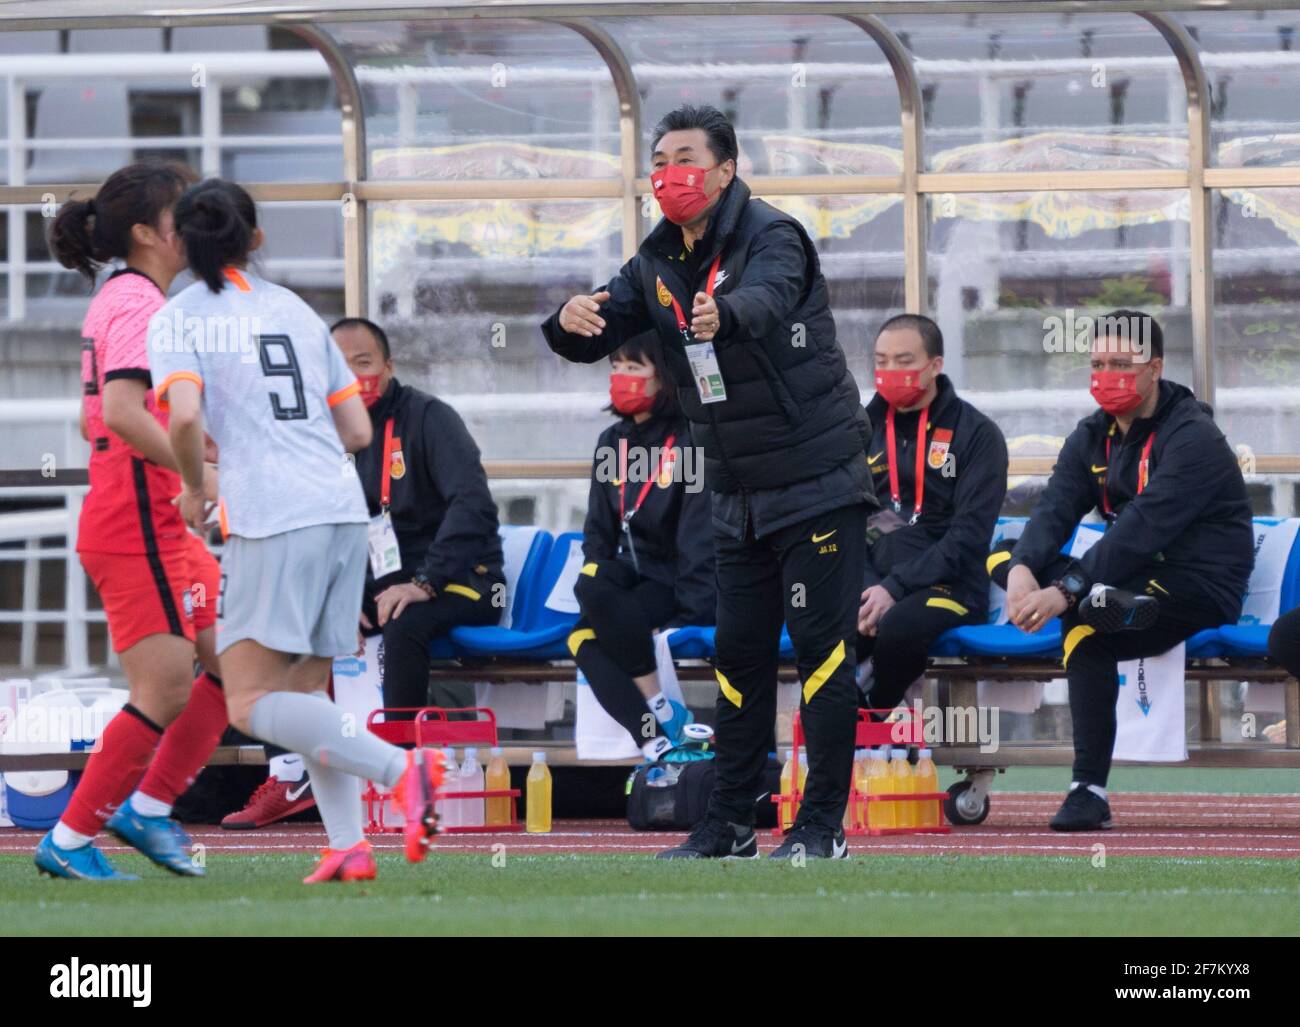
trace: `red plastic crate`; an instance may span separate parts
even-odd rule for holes
[[[867,802],[933,801],[937,803],[939,824],[935,826],[882,828],[858,827],[845,828],[846,835],[873,836],[922,833],[945,834],[952,830],[944,822],[943,801],[948,795],[944,792],[863,794],[851,783],[848,805],[854,810],[853,823],[866,822]],[[871,720],[870,713],[889,715],[894,711],[859,709],[855,737],[855,749],[886,745],[903,746],[924,744],[922,725],[908,708],[900,708],[901,719],[891,722]],[[784,833],[781,824],[787,803],[792,806],[790,819],[792,823],[802,796],[799,786],[799,753],[805,742],[800,716],[796,711],[793,722],[793,740],[791,792],[789,796],[778,794],[771,797],[778,810],[778,825],[772,833],[779,835]]]
[[[496,746],[498,742],[496,719],[492,709],[483,707],[450,708],[424,707],[376,709],[367,717],[367,728],[378,737],[395,745],[439,748],[447,746]],[[439,833],[495,833],[523,831],[525,825],[517,819],[516,799],[523,793],[517,789],[448,792],[439,790],[439,800],[474,798],[509,798],[510,823],[501,825],[463,826],[440,828]],[[397,832],[403,828],[385,826],[383,813],[384,795],[379,792],[372,781],[368,781],[362,797],[368,807],[368,832]],[[450,714],[475,713],[475,719],[451,720]],[[399,713],[415,714],[411,719],[389,720],[387,716]]]

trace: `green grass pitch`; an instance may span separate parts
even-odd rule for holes
[[[304,886],[299,883],[314,861],[307,855],[225,855],[210,862],[206,880],[172,879],[137,855],[114,857],[117,866],[145,877],[140,883],[93,884],[40,879],[27,856],[0,856],[0,935],[329,935],[662,934],[666,924],[672,933],[793,935],[802,934],[1073,935],[1293,935],[1300,932],[1300,861],[1283,859],[1187,859],[1112,857],[1099,868],[1089,858],[860,855],[844,863],[810,863],[802,868],[756,860],[698,864],[656,862],[647,856],[508,856],[496,867],[490,854],[443,854],[411,867],[397,853],[380,854],[380,880],[365,884]]]

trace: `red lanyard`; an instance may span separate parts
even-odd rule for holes
[[[692,338],[684,312],[676,297],[669,292],[673,308],[676,315],[679,330],[688,341]],[[715,258],[711,266],[706,285],[706,292],[709,297],[713,295],[721,257],[721,252]]]
[[[393,421],[391,417],[386,420],[384,437],[383,464],[381,483],[381,510],[386,512],[389,507],[391,494],[391,469],[393,434]]]
[[[675,434],[667,437],[662,450],[658,469],[654,477],[646,480],[642,485],[634,507],[630,512],[625,512],[625,495],[627,479],[627,438],[622,438],[619,443],[620,477],[619,506],[620,522],[626,524],[642,505],[653,483],[663,473],[664,467],[673,461],[672,448],[675,442]]]
[[[915,472],[913,512],[910,523],[915,523],[922,511],[925,481],[925,440],[928,422],[928,407],[921,409],[918,421],[918,429]],[[894,511],[901,514],[901,504],[899,478],[896,455],[895,412],[892,404],[888,409],[886,419],[890,490]]]
[[[1149,478],[1149,460],[1156,432],[1152,432],[1144,444],[1139,464],[1136,494],[1141,495]],[[1107,483],[1103,479],[1102,488],[1102,505],[1103,513],[1109,520],[1113,515],[1109,500]],[[1105,449],[1107,472],[1106,478],[1108,479],[1110,462],[1111,446],[1111,437],[1107,435]]]

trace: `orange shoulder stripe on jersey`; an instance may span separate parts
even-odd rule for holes
[[[246,292],[252,292],[251,286],[238,269],[231,267],[227,267],[222,270],[224,275],[239,291]]]
[[[228,525],[226,506],[224,498],[218,500],[218,507],[219,525],[223,544],[229,539],[230,535]]]
[[[332,394],[328,396],[328,405],[332,407],[341,403],[352,396],[360,393],[360,383],[354,380],[352,383],[344,387]]]
[[[199,375],[191,371],[181,370],[168,375],[164,380],[154,391],[155,401],[159,408],[165,411],[169,409],[169,402],[165,399],[165,395],[170,386],[177,381],[184,380],[193,382],[201,391],[203,387],[203,382]]]

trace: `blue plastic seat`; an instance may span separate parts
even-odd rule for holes
[[[1052,656],[1058,658],[1062,657],[1062,636],[1060,618],[1052,618],[1038,632],[1028,634],[1011,624],[964,625],[950,630],[940,637],[932,649],[932,654],[942,656],[961,656],[970,655],[1015,657]]]
[[[541,576],[553,546],[553,537],[548,531],[530,526],[507,526],[498,529],[502,540],[507,594],[505,607],[499,624],[488,629],[482,626],[453,629],[452,633],[436,637],[430,642],[429,655],[432,660],[448,660],[479,650],[462,648],[453,637],[457,632],[477,632],[507,628],[513,624],[526,622],[533,602],[537,579]],[[471,641],[478,636],[470,634]]]
[[[670,651],[675,659],[706,659],[716,656],[715,639],[716,628],[712,626],[686,626],[675,630],[669,639]],[[780,658],[784,660],[792,660],[795,656],[794,646],[788,632],[788,628],[783,625],[780,641]]]
[[[573,546],[581,547],[582,535],[578,532],[568,532],[557,537],[551,547],[542,570],[527,583],[521,578],[516,593],[525,598],[521,616],[513,617],[510,625],[457,627],[449,634],[456,648],[462,654],[480,656],[507,656],[542,660],[568,658],[566,639],[579,617],[578,613],[554,608],[547,604],[568,563]]]
[[[1193,640],[1212,634],[1213,642],[1206,642],[1205,648],[1214,648],[1213,652],[1193,653],[1190,640],[1188,644],[1188,657],[1207,655],[1252,658],[1267,656],[1267,642],[1273,621],[1263,622],[1245,615],[1236,624],[1222,626],[1210,632],[1200,632]],[[1275,616],[1300,604],[1300,534],[1298,534],[1289,551],[1279,591],[1279,606]],[[1281,519],[1272,518],[1254,518],[1254,524],[1277,525]],[[1253,585],[1255,575],[1250,578]]]
[[[1185,656],[1189,659],[1204,659],[1224,656],[1225,650],[1219,629],[1207,629],[1198,632],[1187,640],[1185,644]]]

